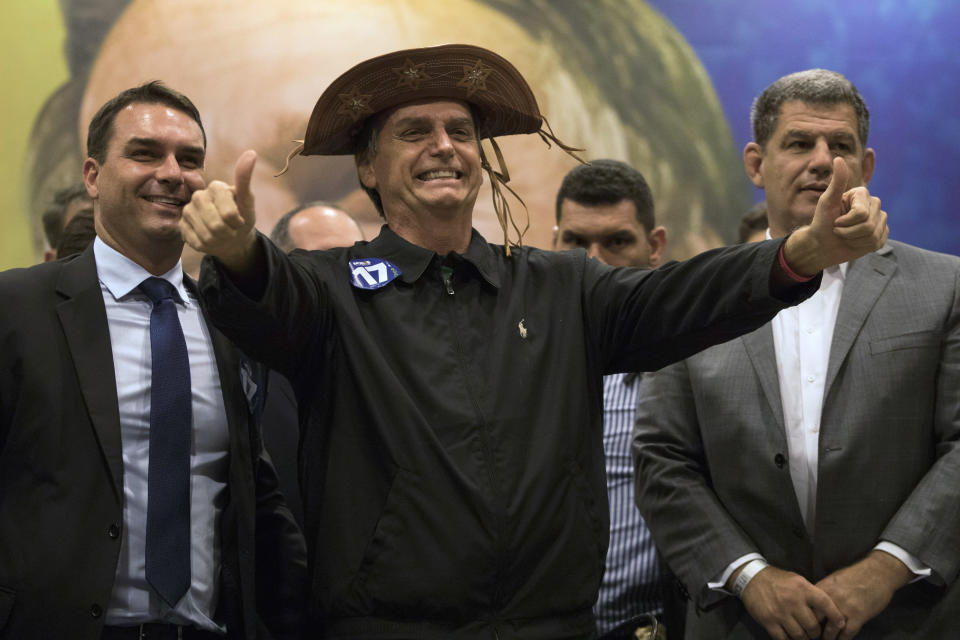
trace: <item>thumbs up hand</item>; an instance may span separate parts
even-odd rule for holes
[[[199,252],[208,254],[220,259],[229,270],[244,272],[253,260],[256,241],[254,196],[251,190],[251,179],[257,158],[256,151],[246,150],[239,158],[236,164],[234,185],[228,185],[221,181],[213,181],[204,189],[194,192],[191,200],[184,208],[179,225],[184,241]]]

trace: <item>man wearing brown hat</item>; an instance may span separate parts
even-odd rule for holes
[[[188,243],[208,255],[201,278],[202,295],[214,322],[245,350],[290,377],[301,408],[301,480],[311,561],[310,621],[316,638],[584,638],[595,633],[592,612],[603,570],[608,531],[601,422],[602,374],[653,369],[758,327],[782,308],[814,293],[821,268],[876,249],[886,237],[885,215],[864,188],[844,194],[845,164],[822,199],[814,222],[785,240],[720,250],[652,271],[608,268],[579,251],[557,253],[489,244],[470,227],[482,170],[490,177],[505,240],[513,221],[502,194],[509,177],[492,136],[538,132],[551,140],[528,85],[508,61],[478,46],[448,45],[396,52],[361,63],[338,78],[320,97],[308,126],[302,154],[355,154],[360,181],[387,220],[377,239],[348,248],[286,255],[254,231],[254,199],[249,187],[256,155],[248,150],[238,160],[234,187],[215,181],[186,207],[181,229]],[[490,167],[479,139],[488,138],[501,170]]]

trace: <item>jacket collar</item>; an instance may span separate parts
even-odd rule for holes
[[[391,230],[388,225],[384,225],[376,238],[365,245],[357,248],[356,254],[363,257],[379,258],[387,260],[396,265],[401,271],[400,279],[409,284],[413,283],[422,276],[431,262],[438,254],[432,250],[410,243]],[[496,288],[500,287],[500,277],[498,260],[495,252],[497,248],[489,243],[474,229],[467,249],[464,254],[450,254],[457,255],[474,266],[486,282]]]

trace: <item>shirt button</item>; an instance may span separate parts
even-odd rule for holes
[[[785,456],[781,453],[777,453],[774,458],[775,465],[779,468],[783,468],[785,464]]]
[[[811,383],[812,383],[815,381],[816,377],[812,375],[808,375],[810,376],[807,376],[807,381]]]
[[[115,540],[119,537],[120,531],[119,527],[115,524],[111,524],[108,528],[107,533],[110,538]]]
[[[812,425],[809,427],[809,431],[812,433],[817,433],[819,429],[818,426],[819,425]]]
[[[101,606],[95,603],[96,604],[91,605],[90,610],[90,615],[94,618],[101,618],[103,611]]]
[[[807,333],[810,334],[814,333],[815,329],[812,327],[808,327],[806,330]]]

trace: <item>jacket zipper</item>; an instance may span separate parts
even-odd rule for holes
[[[471,387],[468,382],[466,389],[479,424],[486,471],[494,500],[493,509],[497,539],[495,543],[497,556],[495,567],[493,603],[498,612],[502,607],[500,587],[503,570],[504,547],[504,511],[492,464],[492,439],[487,422]],[[456,311],[454,307],[453,271],[451,267],[444,265],[440,267],[441,279],[451,302],[450,311],[457,353],[460,361],[460,367],[465,377],[469,382],[469,371],[466,365],[467,361],[460,338],[460,329],[456,322]],[[496,625],[493,625],[494,637],[498,640],[499,634]]]

